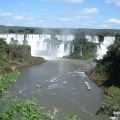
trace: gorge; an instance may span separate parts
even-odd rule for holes
[[[103,55],[105,55],[108,49],[107,47],[115,42],[115,36],[108,36],[92,35],[88,35],[82,36],[80,33],[77,37],[75,34],[62,34],[64,35],[56,34],[0,34],[0,38],[5,38],[4,40],[11,46],[12,46],[18,49],[13,49],[13,56],[16,50],[17,55],[21,50],[17,46],[21,46],[31,48],[28,53],[26,51],[24,55],[27,61],[27,54],[31,51],[31,55],[37,57],[41,56],[47,59],[52,59],[40,65],[35,65],[24,68],[20,68],[20,75],[15,84],[9,88],[5,94],[5,96],[14,95],[22,99],[28,99],[38,94],[43,94],[37,97],[37,102],[39,106],[43,107],[45,111],[49,112],[52,117],[60,119],[63,119],[64,116],[74,113],[79,115],[82,120],[96,120],[107,120],[106,116],[96,116],[95,114],[100,106],[104,101],[103,94],[103,90],[95,85],[85,74],[86,71],[94,67],[94,62],[91,62],[88,58],[88,61],[84,61],[84,59],[74,60],[63,58],[64,56],[68,56],[71,54],[76,54],[76,51],[79,56],[84,56],[86,52],[91,52],[95,53],[95,59],[102,59]],[[87,82],[90,86],[90,90],[88,90],[85,84]],[[90,48],[95,45],[94,51]],[[24,60],[18,57],[17,60]]]

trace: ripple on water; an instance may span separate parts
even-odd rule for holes
[[[77,71],[69,72],[68,71],[68,75],[72,74],[70,75],[74,76],[78,76],[76,75],[83,77],[88,77],[84,74],[86,73],[80,70],[75,70]]]
[[[64,85],[63,84],[55,83],[50,85],[49,84],[48,89],[49,89],[62,88],[63,88]]]
[[[58,77],[57,76],[55,77],[50,78],[50,81],[51,83],[56,82],[58,81]]]

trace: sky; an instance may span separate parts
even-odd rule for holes
[[[0,0],[0,25],[19,26],[37,27],[50,28],[93,28],[116,29],[120,29],[120,0]]]

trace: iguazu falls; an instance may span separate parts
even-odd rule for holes
[[[75,36],[72,34],[55,35],[45,34],[30,34],[26,35],[22,34],[0,34],[1,39],[2,38],[5,38],[7,43],[10,44],[13,42],[15,42],[17,44],[24,44],[24,40],[25,40],[29,43],[26,43],[31,46],[31,55],[34,56],[42,56],[46,57],[48,56],[52,58],[59,57],[63,58],[62,57],[70,55],[72,53],[74,53],[74,44],[72,44],[73,39],[74,41]],[[105,53],[106,55],[107,49],[107,47],[114,43],[115,38],[114,36],[110,36],[104,37],[102,43],[100,40],[99,36],[95,36],[85,35],[85,39],[86,38],[88,42],[96,43],[97,44],[96,55],[96,59],[98,59],[102,58]],[[79,52],[81,56],[82,54],[82,49]]]
[[[0,120],[120,120],[120,13],[119,15],[120,7],[120,0],[102,0],[98,1],[92,0],[38,0],[34,1],[30,0],[6,0],[0,2]]]

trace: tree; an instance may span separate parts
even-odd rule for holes
[[[115,40],[119,41],[118,40],[120,41],[120,33],[116,33],[115,36]]]
[[[0,38],[0,58],[3,58],[4,55],[8,46],[7,43],[4,38]]]
[[[27,34],[24,34],[23,46],[24,45],[28,45],[28,42],[26,38],[27,36]]]
[[[79,32],[79,34],[77,33],[74,40],[72,42],[71,49],[75,48],[73,49],[75,50],[71,50],[72,52],[71,51],[71,56],[74,56],[75,58],[86,59],[94,58],[95,56],[95,54],[96,44],[91,42],[88,42],[87,39],[86,39],[84,34],[80,34]]]
[[[104,36],[102,35],[98,35],[99,41],[100,43],[104,41]]]

